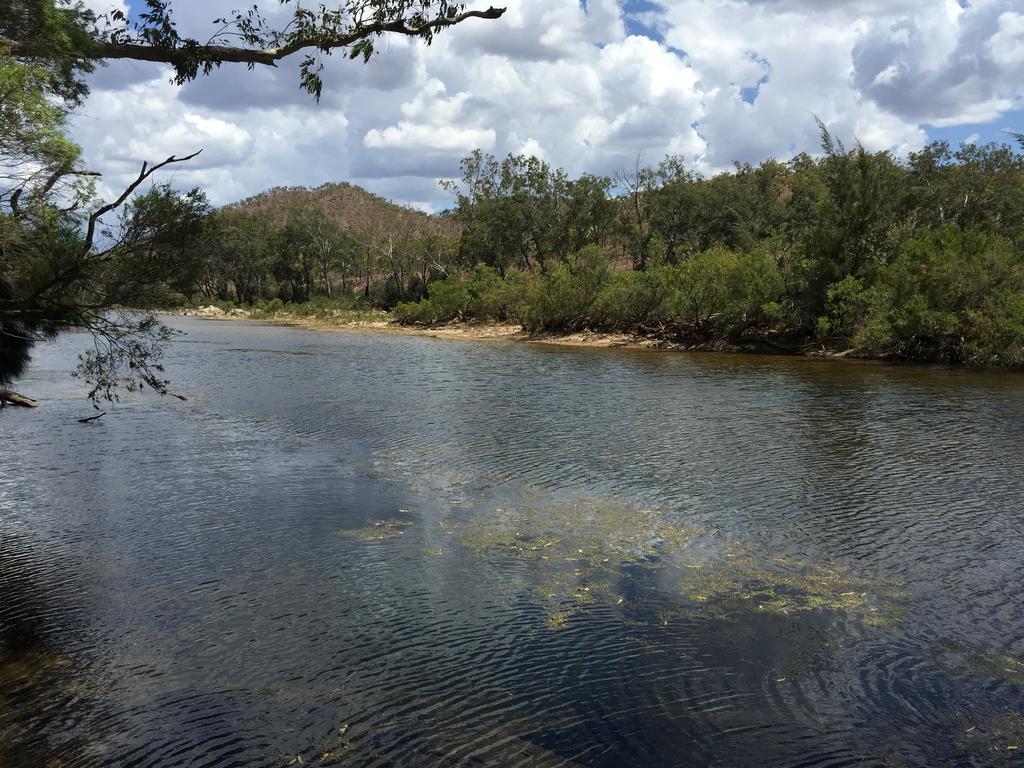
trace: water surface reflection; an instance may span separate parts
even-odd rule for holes
[[[36,412],[0,414],[0,764],[16,766],[267,766],[295,764],[394,765],[999,765],[1024,752],[1024,615],[1021,610],[1024,381],[1019,376],[777,358],[618,352],[308,331],[251,324],[179,320],[189,334],[174,344],[167,365],[189,402],[130,399],[94,425],[74,422],[87,411],[66,374],[83,339],[71,335],[42,351],[23,389],[42,401]]]

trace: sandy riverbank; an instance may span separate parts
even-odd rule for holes
[[[433,327],[404,326],[389,320],[385,313],[375,313],[379,318],[367,319],[364,312],[350,318],[340,314],[333,316],[303,316],[280,314],[267,317],[240,312],[236,314],[207,312],[202,309],[169,314],[176,314],[220,321],[244,321],[293,326],[314,330],[377,333],[424,336],[435,338],[483,341],[505,341],[598,348],[671,349],[686,349],[661,340],[624,334],[614,334],[587,331],[569,334],[531,334],[518,324],[472,323],[454,323]]]

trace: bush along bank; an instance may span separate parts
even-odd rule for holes
[[[588,246],[539,272],[508,270],[504,277],[491,268],[481,265],[464,275],[430,283],[425,298],[396,305],[394,319],[406,325],[432,326],[455,321],[517,323],[533,334],[567,334],[585,330],[630,334],[695,348],[804,353],[827,351],[858,357],[939,362],[971,366],[1024,367],[1024,255],[1006,238],[946,224],[903,242],[891,258],[831,281],[824,265],[814,259],[780,255],[767,243],[746,252],[718,245],[675,263],[654,260],[643,269],[615,270],[610,253],[600,247]]]

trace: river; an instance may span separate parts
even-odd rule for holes
[[[320,332],[251,323],[175,318],[184,334],[169,346],[166,372],[188,401],[128,394],[96,423],[71,370],[87,338],[68,334],[41,348],[18,390],[40,400],[40,408],[0,410],[0,766],[20,767],[345,765],[350,766],[858,766],[1016,765],[1024,752],[1024,376],[926,367],[784,358],[583,349],[368,333]]]

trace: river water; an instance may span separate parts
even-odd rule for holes
[[[1019,765],[1024,753],[1024,466],[1024,376],[785,358],[614,351],[307,330],[176,318],[184,334],[169,347],[166,370],[188,402],[131,394],[95,424],[76,423],[91,412],[70,372],[87,338],[70,334],[41,349],[19,390],[40,400],[40,408],[0,410],[0,765],[13,767],[350,765],[355,766],[790,766]]]

